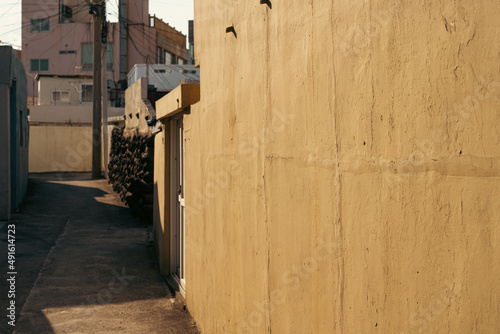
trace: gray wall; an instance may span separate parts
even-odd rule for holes
[[[0,51],[0,220],[10,219],[10,213],[20,205],[27,190],[28,176],[28,161],[29,127],[27,116],[27,88],[26,73],[21,61],[14,50],[8,46],[1,46]]]

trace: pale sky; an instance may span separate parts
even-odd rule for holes
[[[188,35],[188,20],[192,20],[194,16],[193,0],[149,0],[149,9],[150,15],[156,14],[156,16],[182,32],[183,34]],[[21,49],[21,0],[0,0],[0,40],[2,45],[8,44],[12,45],[17,49]],[[112,22],[117,22],[117,6],[118,0],[107,0],[108,5],[107,8],[109,15],[108,20]]]

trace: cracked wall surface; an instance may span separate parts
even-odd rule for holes
[[[201,99],[184,118],[186,170],[186,294],[189,309],[203,333],[494,333],[500,325],[500,249],[500,135],[500,58],[500,3],[493,1],[295,1],[273,0],[267,2],[195,1],[196,60],[201,68]]]

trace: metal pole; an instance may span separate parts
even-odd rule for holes
[[[146,73],[147,91],[148,93],[149,79],[149,66],[148,62],[149,58],[149,55],[146,55]]]
[[[91,7],[94,14],[93,17],[93,31],[94,29],[93,39],[93,113],[92,160],[92,178],[95,179],[101,178],[101,59],[102,37],[102,7],[96,4],[98,0],[92,0]]]
[[[103,99],[102,104],[103,117],[102,118],[104,148],[103,146],[104,151],[103,155],[104,161],[104,177],[107,178],[108,176],[108,159],[109,155],[108,146],[108,123],[107,106],[108,102],[107,99],[107,78],[106,74],[107,72],[106,57],[105,52],[106,54],[106,44],[104,44],[102,50],[102,65],[103,69],[102,74],[102,95]]]

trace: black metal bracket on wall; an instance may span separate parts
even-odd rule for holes
[[[231,26],[226,28],[226,33],[233,33],[234,37],[237,38],[237,34],[235,29],[233,25]]]
[[[270,0],[260,0],[260,4],[264,4],[268,5],[269,8],[272,9],[272,4]]]
[[[226,28],[226,33],[233,33],[234,37],[237,38],[237,33],[235,29],[234,25],[232,25]],[[259,0],[261,5],[262,4],[266,5],[270,8],[268,9],[272,9],[272,4],[271,0]]]

